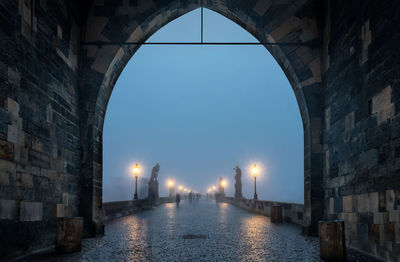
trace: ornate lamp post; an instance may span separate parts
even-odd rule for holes
[[[169,197],[171,198],[173,197],[174,189],[174,183],[172,179],[169,179],[168,185],[169,187],[170,192]]]
[[[135,189],[134,200],[137,200],[138,198],[137,190],[137,186],[138,176],[140,172],[140,168],[136,162],[135,168],[134,166],[133,171],[133,172],[135,176]]]
[[[259,170],[256,165],[255,163],[251,171],[254,177],[254,200],[257,200],[258,198],[256,188],[256,178],[259,172]]]

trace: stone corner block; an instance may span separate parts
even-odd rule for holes
[[[320,257],[326,261],[346,261],[345,231],[344,225],[344,221],[340,220],[331,220],[327,221],[319,221],[318,226],[319,235],[320,251]]]
[[[63,218],[57,218],[56,229],[56,248],[57,252],[62,253],[68,253],[77,252],[81,251],[82,246],[83,228],[83,217],[65,217]]]
[[[278,205],[274,205],[272,206],[271,207],[271,222],[275,223],[279,223],[283,222],[282,207],[283,206]]]

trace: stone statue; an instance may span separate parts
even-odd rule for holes
[[[158,188],[158,174],[160,169],[160,165],[158,163],[153,167],[152,171],[151,176],[148,183],[149,187],[148,188],[148,199],[153,200],[157,199],[159,197]]]
[[[233,169],[236,171],[235,180],[235,198],[242,198],[242,187],[241,178],[242,174],[241,170],[238,165]]]

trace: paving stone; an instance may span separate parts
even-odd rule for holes
[[[273,224],[268,217],[251,213],[226,203],[219,203],[208,201],[202,201],[193,204],[183,201],[179,207],[172,203],[162,205],[152,210],[139,213],[114,220],[106,224],[106,231],[104,237],[98,238],[84,239],[81,253],[68,255],[58,255],[54,253],[41,254],[26,260],[29,261],[88,261],[228,261],[322,261],[320,258],[318,238],[301,235],[301,226],[287,223]],[[351,249],[348,253],[348,261],[375,261]]]

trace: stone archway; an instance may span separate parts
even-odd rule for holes
[[[82,157],[81,164],[81,184],[80,213],[85,219],[86,231],[90,234],[96,234],[96,227],[102,203],[102,134],[106,108],[114,86],[121,72],[138,47],[113,45],[97,46],[83,44],[81,48],[81,71],[80,116]],[[299,46],[266,46],[282,68],[290,82],[297,99],[303,121],[304,133],[304,224],[303,229],[306,234],[317,234],[317,223],[323,216],[322,151],[321,137],[322,131],[322,95],[320,46],[297,45]],[[317,23],[318,16],[306,10],[318,10],[315,6],[317,1],[310,0],[273,2],[252,0],[240,2],[232,0],[210,0],[205,2],[204,6],[234,21],[262,42],[293,42],[301,44],[309,41],[321,39]],[[82,42],[103,41],[118,42],[133,41],[142,42],[167,23],[199,7],[201,1],[181,1],[177,0],[163,1],[104,1],[96,0],[91,6]]]

